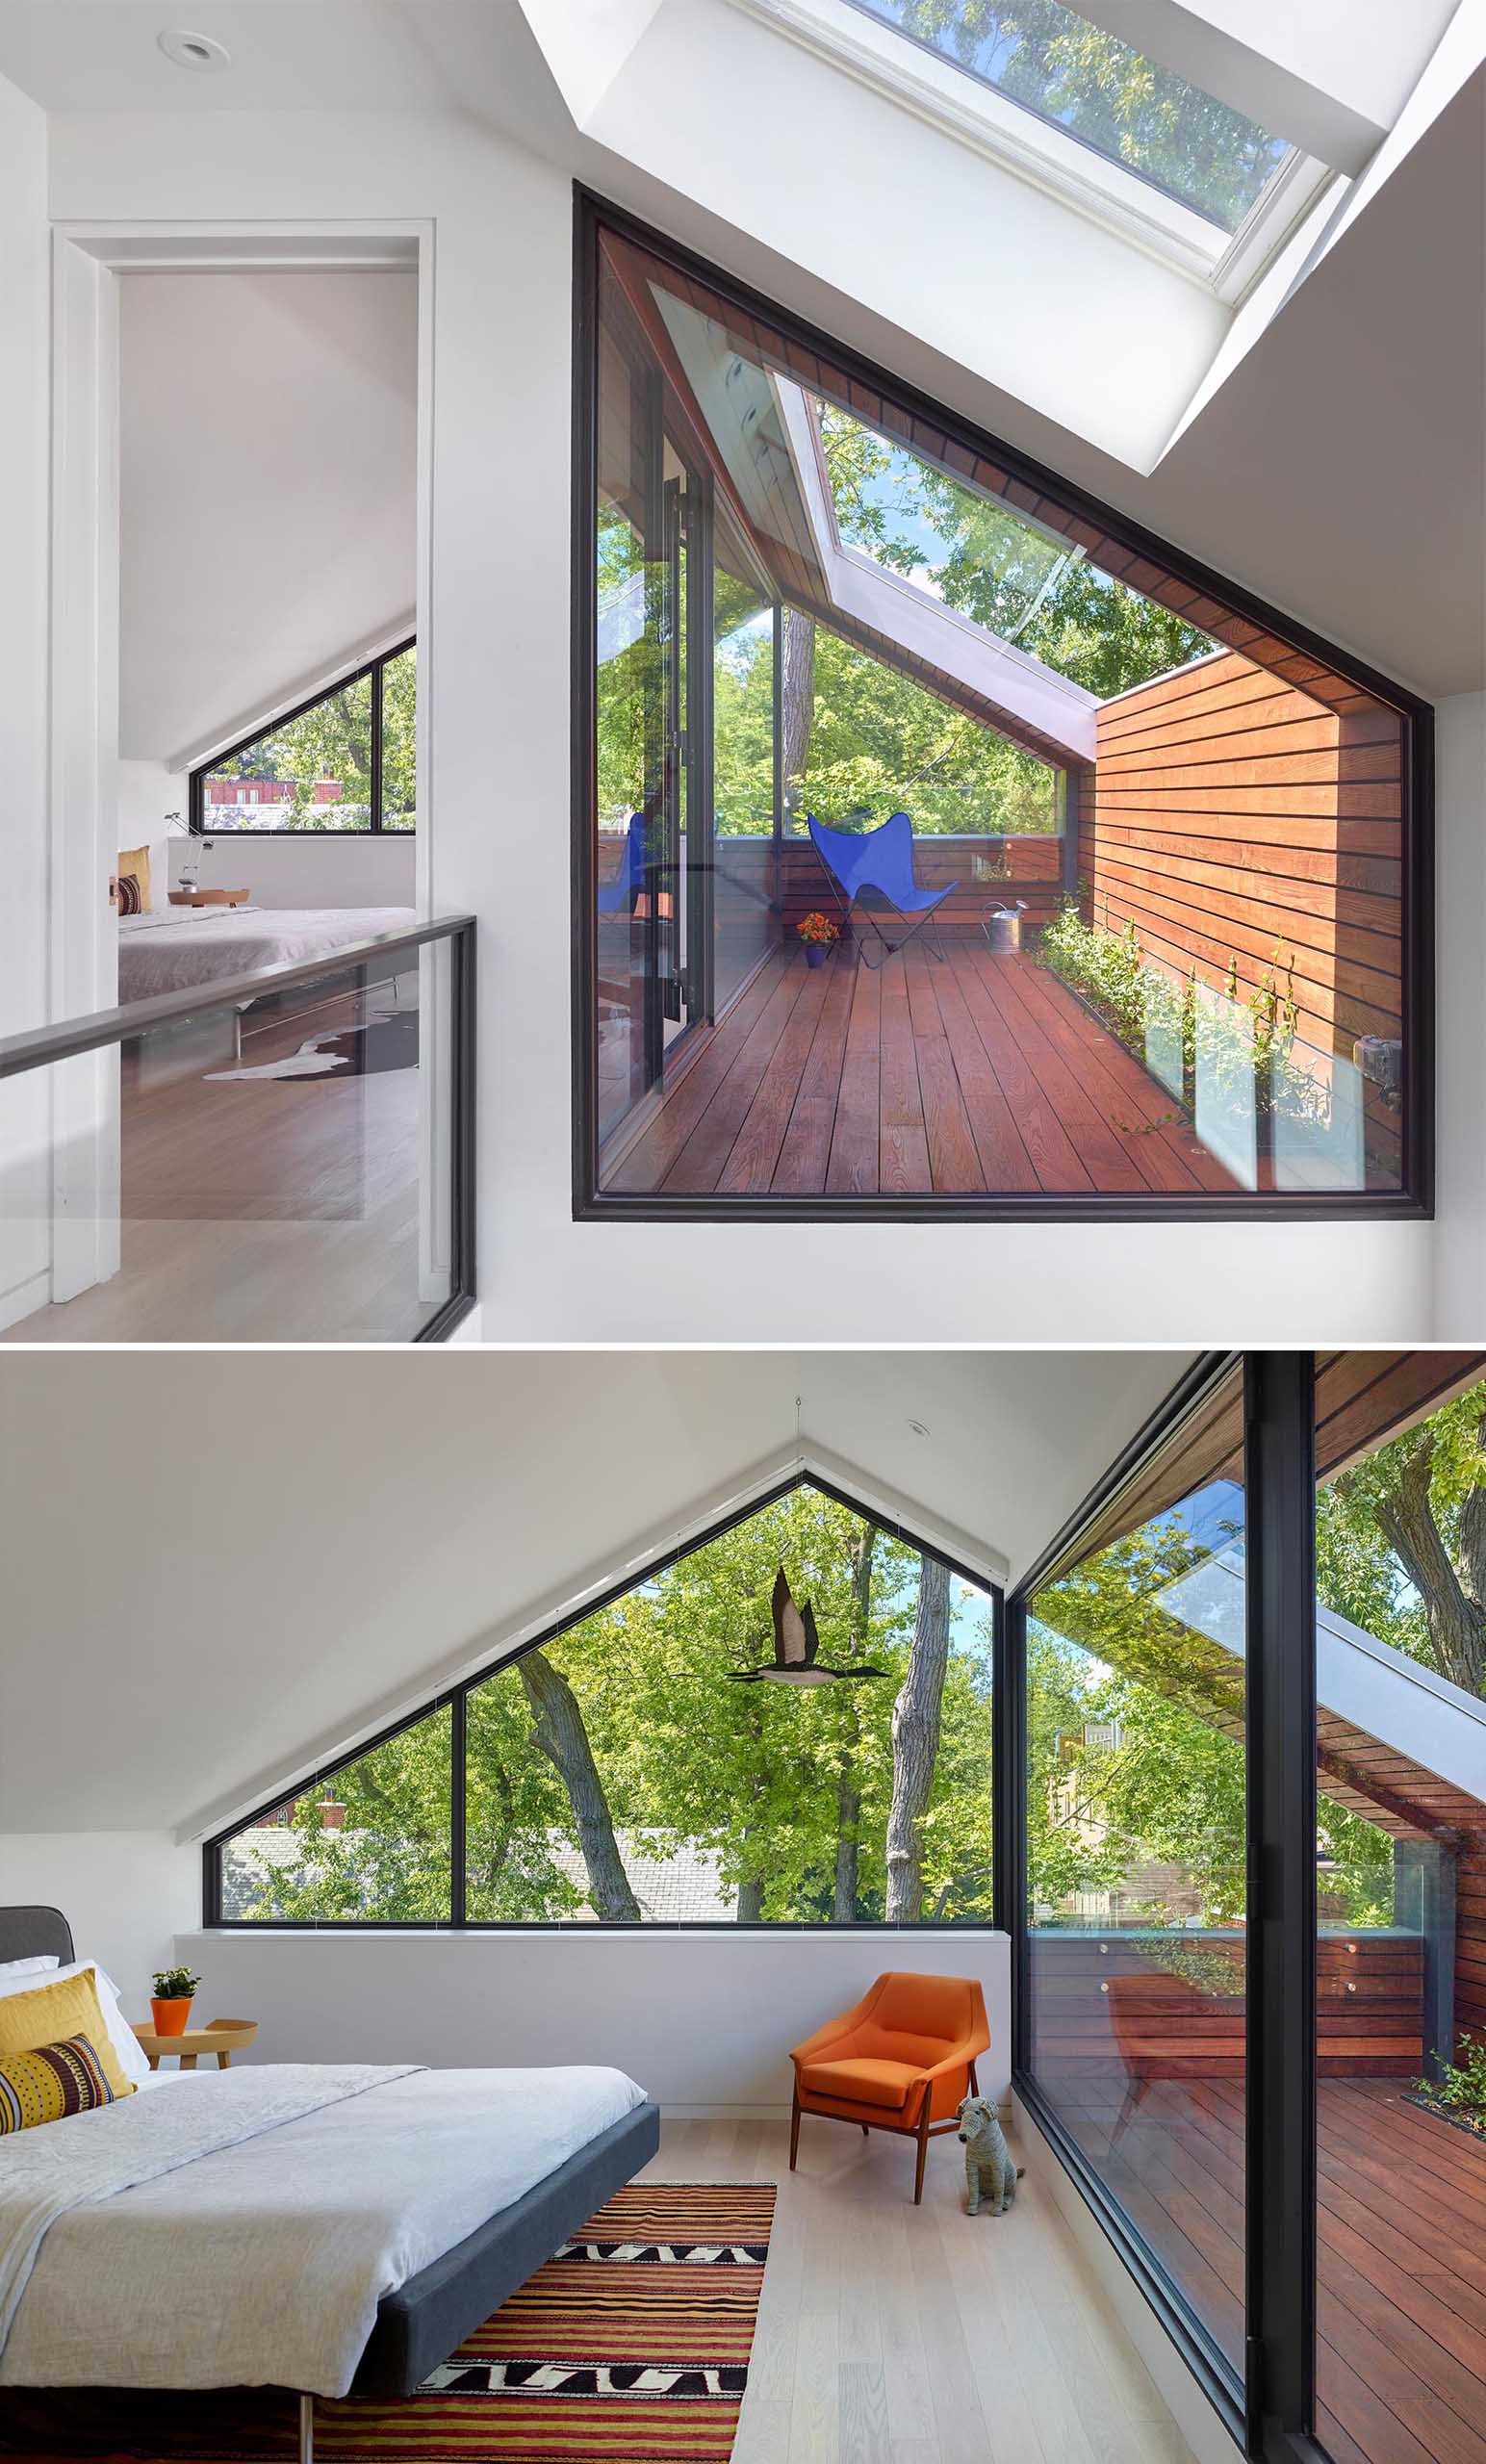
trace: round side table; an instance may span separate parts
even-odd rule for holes
[[[162,2057],[177,2057],[181,2070],[195,2070],[199,2056],[215,2054],[218,2070],[229,2068],[232,2053],[252,2045],[258,2031],[257,2021],[223,2019],[175,2035],[164,2035],[143,2024],[134,2024],[133,2031],[146,2056],[152,2072],[158,2069]]]

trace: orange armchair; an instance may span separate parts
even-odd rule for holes
[[[795,2072],[789,2168],[795,2170],[802,2113],[857,2123],[864,2134],[875,2128],[917,2141],[914,2203],[921,2203],[928,2139],[956,2128],[958,2106],[966,2094],[978,2092],[975,2058],[988,2049],[990,2040],[981,1986],[973,1979],[892,1971],[881,1976],[855,2009],[830,2021],[790,2054]]]

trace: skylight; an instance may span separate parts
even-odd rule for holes
[[[814,410],[841,544],[972,614],[1006,642],[1022,633],[1067,570],[1084,556],[1084,549],[1006,503],[965,489],[903,447],[833,405],[818,401]]]
[[[1016,0],[1006,8],[991,0],[851,0],[851,4],[1181,203],[1230,236],[1237,232],[1295,152],[1293,147],[1234,109],[1136,51],[1058,0]]]
[[[1210,637],[1089,562],[1082,547],[1032,515],[967,484],[834,403],[810,397],[809,411],[837,535],[844,550],[886,571],[1101,698],[1213,652]]]

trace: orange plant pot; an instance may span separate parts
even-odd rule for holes
[[[181,2036],[186,2032],[193,1997],[160,1999],[151,1997],[151,2007],[155,2032],[162,2036]]]

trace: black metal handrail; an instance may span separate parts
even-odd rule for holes
[[[130,1039],[153,1029],[202,1014],[202,1010],[236,1006],[346,971],[347,967],[403,949],[411,950],[474,931],[475,918],[458,913],[403,930],[372,936],[319,959],[263,967],[207,984],[86,1014],[64,1022],[0,1038],[0,1080]]]
[[[0,1039],[0,1082],[111,1045],[130,1042],[152,1031],[221,1009],[239,1009],[274,994],[314,984],[443,941],[449,943],[451,1045],[449,1073],[451,1290],[449,1297],[412,1338],[419,1343],[443,1341],[469,1312],[474,1297],[475,1217],[474,1146],[475,1034],[474,1029],[474,916],[462,913],[436,917],[404,930],[372,935],[315,960],[270,965]]]

